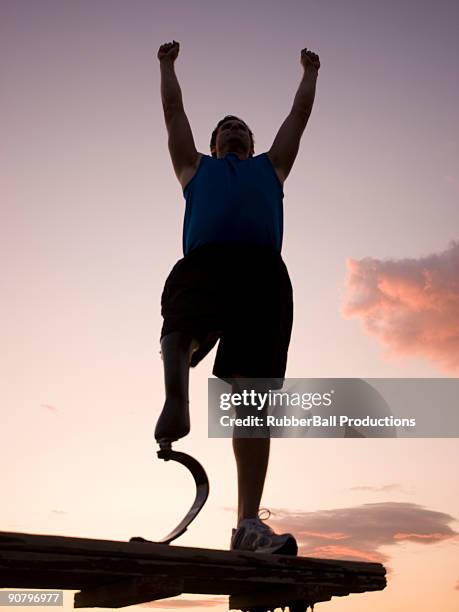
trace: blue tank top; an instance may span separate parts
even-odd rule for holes
[[[198,246],[212,242],[241,242],[271,246],[280,253],[282,248],[283,230],[283,187],[266,152],[241,161],[235,153],[229,153],[223,158],[215,158],[209,155],[202,155],[197,171],[183,191],[186,202],[183,231],[183,250],[184,256]]]

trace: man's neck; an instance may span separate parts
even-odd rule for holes
[[[226,155],[230,154],[234,154],[241,160],[245,160],[249,157],[247,153],[245,152],[240,151],[236,150],[232,150],[230,151],[226,151],[220,152],[217,156],[218,160],[219,159],[226,157]]]

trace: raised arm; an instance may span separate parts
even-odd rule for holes
[[[176,40],[171,43],[166,43],[160,46],[158,53],[158,58],[160,62],[161,82],[161,96],[166,126],[168,133],[168,146],[175,173],[183,187],[186,180],[186,176],[190,169],[196,166],[199,155],[196,149],[193,136],[189,122],[184,110],[181,90],[175,73],[174,64],[179,52],[179,44]]]
[[[267,153],[278,174],[285,181],[290,172],[297,155],[301,138],[306,126],[313,107],[318,71],[320,67],[320,63],[318,55],[304,48],[301,52],[301,64],[304,70],[302,79],[294,99],[293,107],[278,132],[271,148]]]

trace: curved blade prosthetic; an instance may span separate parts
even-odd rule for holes
[[[190,524],[196,517],[203,507],[208,497],[209,491],[209,483],[207,475],[201,464],[194,458],[186,453],[174,451],[172,449],[170,441],[159,441],[160,449],[157,453],[157,457],[166,461],[172,460],[182,464],[192,473],[196,486],[196,496],[192,505],[185,516],[175,529],[162,539],[154,542],[168,544],[183,534],[187,529]],[[132,537],[129,542],[153,542],[140,537]]]

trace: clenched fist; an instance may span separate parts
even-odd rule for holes
[[[173,62],[175,61],[179,53],[180,43],[174,40],[173,42],[166,43],[161,45],[158,51],[158,58],[160,62],[164,60],[169,60]]]
[[[306,48],[301,51],[301,63],[305,70],[311,68],[318,71],[320,67],[320,62],[319,57],[317,54]]]

